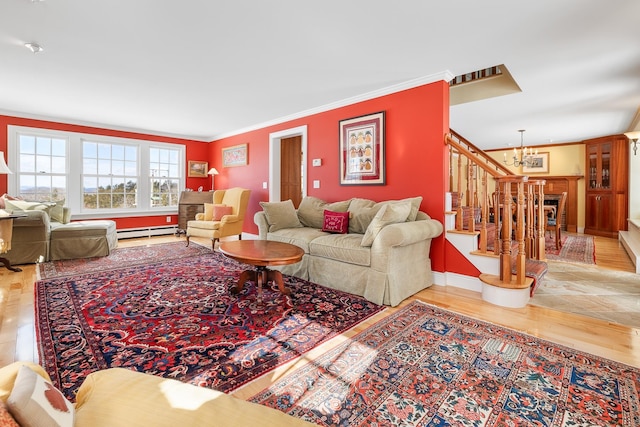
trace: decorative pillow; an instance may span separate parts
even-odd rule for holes
[[[300,228],[302,225],[299,220],[294,206],[292,200],[290,200],[279,202],[259,202],[264,211],[269,225],[269,232],[273,232],[281,229],[292,228]]]
[[[349,226],[349,233],[364,234],[373,219],[380,209],[386,202],[377,203],[371,200],[365,199],[353,198],[348,210],[351,212],[351,218]]]
[[[398,202],[388,203],[382,206],[371,222],[366,231],[361,242],[361,246],[366,247],[371,245],[381,230],[387,225],[395,223],[405,222],[411,211],[411,201],[406,201],[404,202]]]
[[[301,202],[297,212],[298,217],[302,225],[308,227],[322,229],[324,222],[324,210],[328,210],[334,212],[346,212],[348,211],[351,200],[328,203],[318,198],[307,196]]]
[[[5,404],[1,399],[0,402],[0,427],[20,427],[13,417],[8,411]]]
[[[423,197],[422,196],[418,196],[416,197],[403,199],[397,202],[402,202],[409,201],[411,204],[411,211],[409,215],[406,220],[408,222],[415,221],[417,217]]]
[[[335,212],[327,210],[324,210],[324,220],[322,230],[327,232],[334,233],[345,234],[348,232],[349,216],[349,212]]]
[[[204,221],[212,221],[213,219],[213,214],[214,204],[210,203],[204,203]]]
[[[51,203],[56,203],[51,205],[49,212],[50,218],[53,221],[57,222],[64,223],[64,209],[65,199],[64,199]]]
[[[12,391],[7,401],[7,405],[11,413],[22,427],[73,426],[75,411],[73,405],[48,381],[26,366],[22,366],[19,371]]]
[[[51,207],[51,203],[41,202],[32,202],[20,200],[13,200],[5,199],[5,203],[6,209],[14,211],[40,210],[45,211],[48,215]]]
[[[213,214],[213,220],[216,221],[220,221],[224,215],[230,215],[234,212],[232,206],[220,205],[214,205]]]

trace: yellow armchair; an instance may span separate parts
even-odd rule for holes
[[[209,219],[206,216],[209,207],[205,205],[205,213],[197,213],[195,219],[187,222],[186,238],[188,247],[191,236],[206,237],[212,239],[212,250],[215,249],[215,243],[222,237],[237,235],[241,240],[244,219],[248,204],[251,190],[237,187],[232,189],[214,191],[212,199],[212,205],[224,205],[231,208],[231,214],[224,215],[218,220]]]

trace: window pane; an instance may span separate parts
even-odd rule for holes
[[[48,201],[59,200],[66,197],[67,190],[66,159],[68,140],[63,138],[54,138],[24,134],[19,134],[19,162],[17,175],[19,195],[30,200]],[[55,151],[56,156],[51,155]]]
[[[27,135],[20,135],[19,138],[19,145],[20,153],[27,154],[35,154],[35,137]]]

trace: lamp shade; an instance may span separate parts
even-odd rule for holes
[[[0,174],[12,174],[12,172],[8,167],[5,161],[4,154],[5,153],[0,151]]]
[[[220,173],[214,168],[211,168],[208,172],[207,174],[210,175],[216,175]]]

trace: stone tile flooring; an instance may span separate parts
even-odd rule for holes
[[[548,272],[529,303],[533,305],[541,306],[561,311],[579,314],[633,327],[640,328],[640,275],[628,272],[605,269],[590,265],[548,261]]]

